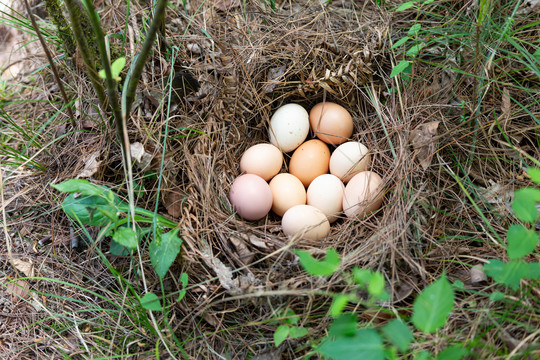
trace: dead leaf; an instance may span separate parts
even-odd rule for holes
[[[248,238],[250,243],[255,246],[262,249],[268,250],[268,244],[264,241],[260,239],[256,236],[252,234],[248,236]]]
[[[32,263],[23,260],[17,259],[13,259],[13,264],[17,270],[24,274],[25,276],[29,277],[33,277],[34,275],[34,268]]]
[[[84,160],[85,166],[81,173],[75,178],[85,178],[90,177],[97,172],[98,169],[101,162],[97,160],[100,155],[101,150],[98,150],[86,156]]]
[[[540,0],[525,0],[521,5],[519,10],[518,11],[519,14],[525,14],[536,13],[540,12]]]
[[[235,247],[237,251],[237,253],[242,263],[246,264],[246,265],[251,263],[252,262],[254,257],[254,253],[250,250],[249,249],[246,244],[242,239],[232,236],[229,239],[231,242]]]
[[[501,116],[506,116],[510,113],[511,105],[511,100],[509,96],[509,89],[505,87],[503,91],[501,102],[501,108],[500,106],[501,112]]]
[[[431,160],[436,149],[437,145],[434,138],[437,134],[437,131],[440,121],[435,121],[423,124],[418,126],[412,131],[410,136],[410,140],[416,152],[418,158],[422,167],[426,170],[430,166]]]
[[[265,86],[264,87],[264,91],[265,93],[269,93],[273,92],[280,79],[285,73],[287,69],[287,65],[283,65],[281,66],[269,69],[267,78],[267,82]]]
[[[282,358],[282,352],[283,354],[282,346],[281,346],[276,349],[270,349],[255,355],[255,356],[250,359],[252,360],[281,360]]]
[[[215,272],[222,287],[231,295],[240,295],[245,293],[254,285],[256,280],[252,273],[248,273],[248,275],[241,275],[233,279],[233,271],[228,267],[219,259],[206,252],[203,257],[205,261]]]
[[[143,171],[149,167],[151,162],[155,156],[145,151],[144,146],[140,142],[136,142],[130,145],[130,151],[132,160],[135,162],[140,170]]]
[[[470,274],[470,281],[473,285],[474,284],[485,281],[488,279],[482,268],[483,268],[483,264],[477,264],[471,268],[469,272]]]
[[[169,215],[175,218],[179,218],[182,214],[182,206],[185,196],[177,191],[167,191],[166,197],[165,195],[164,200],[164,204],[166,208]]]
[[[214,3],[214,7],[222,11],[227,11],[234,8],[239,7],[241,4],[240,0],[219,0]]]
[[[23,280],[17,280],[7,284],[6,289],[11,295],[11,303],[15,304],[22,300],[30,297],[30,293],[28,290],[30,289],[30,285],[27,281]]]

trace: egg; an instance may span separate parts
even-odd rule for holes
[[[270,142],[282,151],[286,153],[292,151],[302,144],[308,135],[310,126],[309,123],[309,115],[305,109],[300,105],[291,103],[283,106],[276,110],[271,119],[269,133]]]
[[[229,196],[230,201],[238,215],[248,221],[258,220],[266,216],[272,207],[272,193],[268,184],[263,178],[253,174],[244,174],[235,179],[230,189]]]
[[[307,192],[307,204],[315,207],[322,211],[326,215],[329,222],[332,223],[338,219],[338,216],[342,210],[343,195],[345,187],[339,178],[330,174],[323,174],[314,179],[309,186]]]
[[[329,102],[324,102],[316,105],[310,110],[309,119],[311,128],[317,137],[321,140],[329,144],[336,145],[343,143],[351,137],[354,127],[352,118],[349,112],[343,107],[335,103]]]
[[[266,143],[263,143],[252,146],[246,150],[240,161],[240,171],[243,172],[257,175],[268,181],[280,171],[283,161],[283,157],[282,153],[278,148],[271,144]]]
[[[309,205],[298,205],[289,209],[284,215],[282,219],[282,228],[284,233],[290,237],[300,234],[302,239],[311,240],[322,240],[330,233],[330,224],[327,219],[325,214],[321,210]]]
[[[273,178],[269,184],[273,197],[272,211],[282,217],[286,211],[293,206],[306,204],[306,191],[301,181],[293,175],[288,173],[280,173]]]
[[[348,183],[345,188],[343,199],[343,208],[345,213],[348,218],[361,218],[376,210],[381,206],[383,199],[382,179],[379,175],[371,171],[364,171],[355,175]]]
[[[322,141],[314,139],[307,141],[297,148],[290,159],[289,168],[289,172],[299,178],[305,187],[308,187],[312,180],[318,176],[327,173],[329,169],[330,151],[327,145]]]
[[[360,172],[368,170],[370,163],[370,157],[369,150],[362,143],[351,141],[352,142],[347,142],[340,145],[334,150],[330,159],[330,173],[336,176],[346,183],[355,175]]]

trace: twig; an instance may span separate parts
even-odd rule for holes
[[[31,10],[30,6],[27,0],[25,0],[25,6],[37,36],[44,51],[46,55],[48,61],[51,67],[55,80],[59,87],[63,100],[65,104],[69,104],[68,98],[65,92],[63,84],[58,74],[57,69],[53,60],[50,52],[42,35],[41,34],[40,29]],[[68,105],[67,109],[73,128],[75,128],[75,121],[73,113],[70,107]]]

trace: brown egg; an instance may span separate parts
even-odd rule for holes
[[[269,185],[272,192],[273,200],[272,209],[277,215],[282,216],[290,208],[296,205],[302,205],[306,203],[306,191],[301,181],[293,175],[288,173],[280,173],[271,180]]]
[[[343,143],[349,139],[353,132],[353,121],[351,115],[346,109],[339,105],[331,102],[325,102],[315,105],[311,110],[309,116],[311,128],[317,137],[328,144],[337,145]]]
[[[290,160],[289,168],[289,172],[297,177],[303,184],[307,188],[313,179],[314,179],[320,175],[328,173],[329,168],[330,154],[328,146],[323,142],[319,140],[309,140],[295,150]]]

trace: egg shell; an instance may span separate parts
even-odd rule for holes
[[[352,117],[348,111],[343,107],[335,103],[329,102],[325,102],[315,105],[311,110],[309,116],[310,124],[311,128],[317,137],[326,143],[336,145],[346,142],[352,135],[354,128]]]
[[[343,199],[343,210],[348,218],[361,218],[376,210],[381,206],[383,199],[382,179],[379,175],[371,171],[365,171],[357,174],[349,181],[345,188]]]
[[[251,221],[258,220],[266,216],[272,207],[272,193],[268,184],[265,180],[258,176],[253,174],[244,174],[235,179],[230,189],[229,196],[230,201],[238,215],[246,220]]]
[[[315,207],[322,211],[327,217],[330,223],[335,222],[342,211],[343,197],[345,186],[339,178],[330,174],[323,174],[314,179],[309,186],[307,192],[307,204]]]
[[[303,185],[307,188],[313,179],[323,174],[328,173],[330,157],[330,151],[327,145],[322,141],[314,139],[307,141],[297,148],[290,159],[289,168],[289,172],[299,178]]]
[[[283,154],[276,146],[266,143],[263,143],[252,146],[246,150],[240,161],[240,168],[241,172],[258,175],[266,181],[270,180],[274,176],[279,173],[283,162]]]
[[[293,175],[288,173],[280,173],[273,178],[269,184],[273,197],[273,202],[272,209],[278,216],[283,216],[285,212],[293,206],[306,204],[306,191],[301,181]]]
[[[292,151],[302,144],[308,135],[310,126],[309,123],[309,115],[303,107],[297,104],[286,104],[276,110],[271,119],[270,123],[269,136],[270,142],[282,151],[286,153]]]
[[[355,175],[360,172],[368,170],[371,159],[368,148],[360,142],[350,141],[352,142],[347,142],[340,145],[334,150],[330,159],[330,173],[336,176],[346,183]]]
[[[284,233],[290,237],[300,234],[302,239],[311,240],[322,240],[330,233],[330,224],[327,219],[325,214],[321,210],[309,205],[298,205],[289,209],[284,215],[282,219],[282,228]]]

